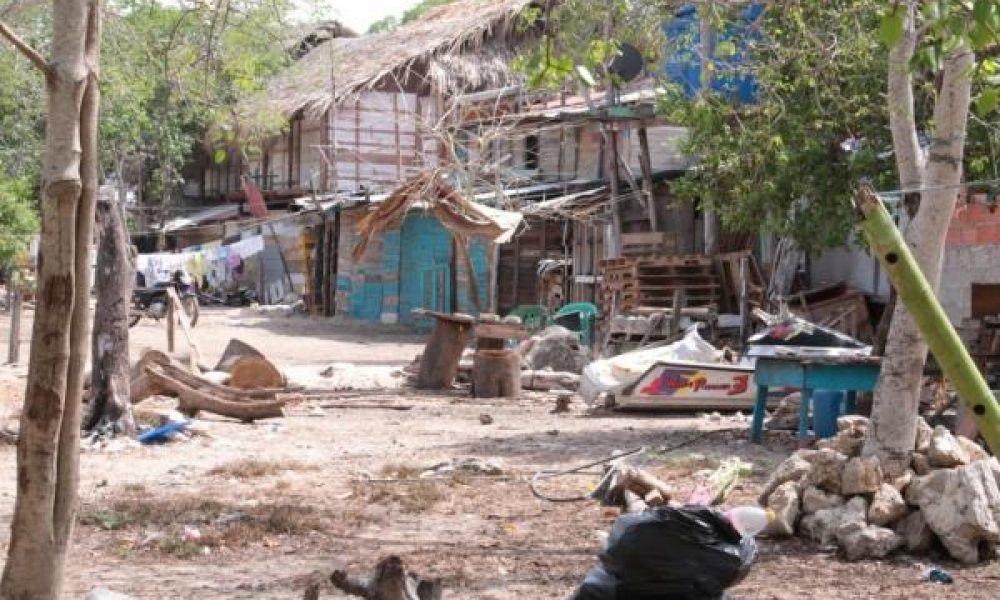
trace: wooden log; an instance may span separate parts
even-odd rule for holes
[[[423,353],[416,385],[420,389],[447,389],[452,385],[457,374],[459,362],[468,342],[474,319],[466,315],[445,315],[438,313],[433,313],[436,323]]]
[[[658,491],[662,498],[668,501],[673,496],[670,487],[664,482],[648,472],[638,468],[630,466],[625,466],[622,470],[622,484],[625,488],[634,492],[639,495],[644,497],[654,490]]]
[[[286,388],[265,388],[246,390],[215,383],[192,373],[188,371],[181,365],[174,360],[167,363],[156,363],[162,366],[165,374],[189,386],[234,402],[243,402],[259,400],[274,400],[277,394],[281,394],[291,391]]]
[[[574,373],[568,372],[549,371],[539,370],[525,370],[520,373],[521,388],[539,391],[549,391],[555,389],[562,389],[570,391],[576,391],[579,386],[580,376]]]
[[[393,554],[379,561],[370,577],[365,580],[349,576],[346,572],[339,570],[333,572],[330,577],[330,581],[333,586],[349,595],[360,597],[369,600],[441,600],[444,586],[439,578],[426,579],[406,569],[401,558]]]
[[[192,387],[167,375],[161,365],[151,365],[146,368],[146,373],[165,389],[177,395],[180,400],[178,410],[183,413],[192,416],[196,415],[199,411],[205,411],[237,419],[244,422],[251,422],[255,420],[284,416],[283,409],[286,399],[265,400],[250,402],[235,402]]]
[[[228,343],[221,358],[216,366],[213,370],[218,371],[230,372],[233,366],[241,357],[250,356],[264,358],[264,355],[256,349],[248,344],[238,339],[232,338]]]
[[[275,365],[263,357],[245,356],[238,359],[232,367],[230,374],[229,387],[247,390],[265,388],[281,388],[286,384],[285,377]]]
[[[482,398],[490,398],[499,397],[516,398],[520,395],[521,387],[520,357],[516,351],[510,350],[481,350],[476,352],[473,358],[472,385],[471,389],[473,397]]]

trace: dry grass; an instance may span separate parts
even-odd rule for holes
[[[316,471],[319,467],[292,460],[284,460],[274,461],[251,458],[244,458],[219,465],[208,471],[208,475],[231,479],[245,480],[266,477],[289,471]]]
[[[387,505],[396,508],[405,513],[418,513],[427,511],[446,497],[439,482],[428,480],[410,480],[395,482],[371,482],[359,481],[354,484],[353,496],[367,504]]]
[[[127,556],[134,553],[152,550],[161,554],[186,559],[203,554],[206,547],[242,548],[267,542],[276,536],[301,536],[328,529],[328,516],[313,507],[281,503],[269,503],[246,507],[229,504],[215,499],[196,496],[155,497],[149,494],[129,494],[124,492],[107,507],[96,510],[82,510],[78,521],[83,525],[110,531],[132,532],[132,542],[125,542],[119,537],[112,541],[112,553],[118,556]],[[184,535],[184,527],[196,529],[201,536],[197,539],[190,539]],[[140,547],[141,541],[148,534],[160,534],[153,543]]]

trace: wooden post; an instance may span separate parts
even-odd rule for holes
[[[678,289],[674,291],[669,334],[671,338],[676,337],[680,331],[680,321],[682,317],[682,309],[684,308],[685,300],[684,289]]]
[[[172,354],[175,350],[175,322],[177,317],[176,313],[175,304],[171,301],[168,300],[167,309],[167,345],[168,353]]]
[[[421,361],[416,387],[420,389],[445,389],[451,386],[457,374],[461,356],[465,349],[475,319],[467,315],[452,315],[422,310],[415,310],[414,314],[421,314],[435,318],[435,326],[425,347]]]
[[[740,341],[744,344],[750,332],[750,313],[748,293],[748,283],[749,271],[748,267],[749,257],[745,255],[740,257],[739,272],[739,298],[738,302],[739,306],[740,322]]]
[[[333,286],[331,279],[333,225],[324,213],[323,222],[323,238],[321,248],[322,253],[321,274],[321,303],[323,316],[329,317],[332,313],[331,291]]]
[[[473,359],[472,382],[471,391],[474,398],[492,398],[499,397],[516,398],[520,395],[521,383],[520,357],[516,351],[505,349],[483,349],[476,352]]]
[[[607,174],[610,184],[610,199],[611,221],[606,229],[607,235],[605,242],[604,254],[606,258],[617,258],[621,256],[621,239],[622,229],[621,212],[619,204],[619,192],[617,132],[613,125],[609,127],[605,124],[609,149],[606,153]]]
[[[642,171],[644,192],[647,199],[647,206],[649,223],[652,231],[658,231],[658,219],[657,210],[654,198],[654,185],[652,175],[651,157],[649,148],[647,131],[645,125],[639,127],[638,132],[638,138],[640,146],[640,166]]]
[[[19,284],[14,284],[11,296],[11,314],[8,358],[9,364],[17,364],[19,360],[19,354],[21,342],[20,336],[23,296]]]
[[[193,336],[187,314],[182,305],[180,299],[173,288],[168,287],[167,292],[169,305],[172,309],[174,317],[169,320],[168,325],[168,336],[170,339],[170,345],[173,346],[173,325],[176,319],[179,324],[188,344],[190,369],[194,374],[198,372],[198,363],[200,359],[200,351]],[[173,352],[172,346],[169,351]]]

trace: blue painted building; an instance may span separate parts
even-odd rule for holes
[[[476,315],[487,309],[493,280],[492,256],[495,246],[491,241],[481,237],[472,237],[469,244],[469,256],[474,272],[472,276],[457,255],[452,235],[436,216],[426,211],[412,209],[370,240],[362,260],[354,261],[350,254],[360,238],[356,225],[370,206],[341,207],[340,232],[338,248],[337,299],[338,313],[352,319],[374,322],[424,325],[423,320],[414,318],[411,311],[416,308],[447,312],[455,311]],[[478,308],[471,295],[469,281],[474,276],[478,295]]]

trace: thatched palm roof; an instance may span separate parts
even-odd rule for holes
[[[515,42],[526,34],[519,27],[519,16],[527,6],[545,6],[549,0],[461,0],[429,11],[417,20],[392,31],[353,38],[338,38],[316,48],[301,58],[271,82],[266,92],[247,104],[251,112],[266,111],[287,116],[300,112],[312,117],[320,116],[334,103],[372,89],[395,89],[418,90],[433,87],[450,92],[469,91],[505,85],[510,79],[509,61],[515,50]],[[336,84],[330,80],[332,70]]]

